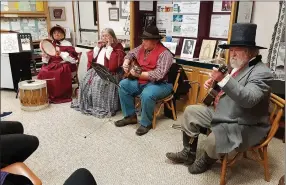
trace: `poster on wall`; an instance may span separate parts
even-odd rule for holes
[[[253,2],[239,2],[239,5],[237,15],[237,23],[250,23],[251,21],[252,16]]]
[[[173,12],[172,14],[173,8],[173,7],[172,3],[160,3],[158,2],[157,6],[157,10],[156,15],[157,13],[156,20],[156,26],[158,27],[160,35],[171,35],[172,33],[172,18]]]
[[[231,12],[232,5],[232,1],[214,1],[213,4],[213,12]]]
[[[182,14],[186,13],[190,14],[195,13],[193,14],[198,14],[200,9],[200,1],[195,1],[193,2],[174,2],[173,7],[173,13],[182,13]]]
[[[228,37],[229,23],[230,19],[230,15],[212,15],[211,20],[210,33],[210,37],[213,38],[223,38],[227,39]]]
[[[197,37],[198,29],[198,27],[199,15],[188,15],[174,14],[173,17],[173,35],[176,36],[193,37]]]
[[[1,34],[1,53],[15,53],[19,52],[19,48],[18,35],[17,33],[5,33]]]
[[[181,52],[181,57],[184,58],[193,58],[195,48],[196,44],[196,40],[192,39],[184,39],[184,40]]]

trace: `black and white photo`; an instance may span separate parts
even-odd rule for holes
[[[196,42],[196,40],[192,39],[184,39],[183,45],[181,53],[181,57],[186,58],[193,58],[195,48]]]

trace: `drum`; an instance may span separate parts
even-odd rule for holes
[[[46,108],[49,104],[48,99],[47,86],[46,81],[42,80],[25,80],[27,81],[23,81],[19,82],[19,97],[21,105],[21,109],[28,111],[35,111],[40,110]]]
[[[40,49],[46,54],[50,56],[56,56],[57,52],[56,53],[56,48],[53,44],[51,40],[47,39],[45,39],[41,41],[40,44]]]

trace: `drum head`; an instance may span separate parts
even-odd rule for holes
[[[54,45],[53,45],[51,40],[45,39],[40,42],[40,47],[43,52],[50,56],[56,56],[56,49]]]
[[[46,81],[44,80],[27,80],[19,82],[18,87],[19,85],[19,89],[25,89],[27,90],[38,89],[46,87]]]

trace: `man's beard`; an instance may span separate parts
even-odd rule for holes
[[[230,66],[233,68],[241,68],[246,62],[240,59],[230,59]]]

